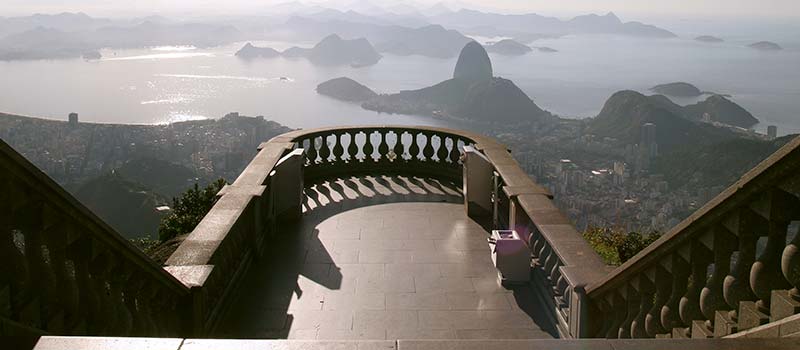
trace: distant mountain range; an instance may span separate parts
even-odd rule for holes
[[[284,11],[273,11],[271,15],[229,17],[191,21],[177,21],[158,16],[128,19],[95,18],[83,13],[39,14],[23,17],[0,18],[0,60],[80,57],[88,53],[87,57],[97,57],[96,51],[103,48],[134,48],[169,45],[191,45],[199,47],[210,47],[246,40],[285,38],[316,41],[335,33],[346,39],[365,38],[375,45],[376,51],[400,55],[421,55],[446,58],[456,56],[463,45],[472,40],[461,33],[488,36],[510,36],[523,43],[529,43],[534,40],[570,34],[614,34],[666,39],[675,35],[666,30],[637,22],[623,22],[612,13],[603,16],[587,15],[565,20],[533,14],[517,15],[506,15],[468,10],[450,11],[446,6],[439,4],[426,11],[415,11],[413,7],[397,5],[391,7],[395,12],[388,11],[367,1],[344,11],[316,6],[283,4]]]
[[[79,57],[87,53],[93,53],[102,48],[133,48],[172,45],[191,45],[199,47],[211,47],[242,40],[244,35],[233,26],[201,23],[168,23],[161,21],[146,20],[132,24],[126,22],[105,26],[99,25],[110,23],[106,20],[92,19],[84,15],[76,17],[64,14],[46,18],[50,20],[28,21],[9,19],[0,19],[0,26],[9,31],[9,21],[22,23],[15,27],[25,30],[0,38],[0,60],[64,58]],[[29,24],[43,22],[43,24],[28,30]],[[67,22],[64,17],[73,19]]]
[[[443,13],[429,18],[431,22],[436,23],[459,30],[470,32],[480,31],[489,28],[510,33],[518,32],[527,33],[555,34],[559,35],[574,34],[614,34],[656,38],[668,38],[675,37],[675,34],[667,30],[638,22],[623,22],[613,13],[602,15],[591,14],[576,17],[569,20],[563,20],[553,17],[548,17],[536,14],[509,15],[483,12],[472,10],[463,9],[456,12]]]

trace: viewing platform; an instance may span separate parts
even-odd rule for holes
[[[3,268],[0,289],[0,334],[35,336],[61,335],[153,338],[41,338],[38,349],[67,348],[81,342],[132,344],[150,341],[172,348],[378,348],[382,349],[555,348],[617,349],[626,348],[684,348],[691,344],[710,349],[747,348],[751,338],[787,338],[780,341],[761,341],[765,349],[798,348],[800,331],[800,235],[796,234],[800,215],[800,138],[793,140],[696,213],[620,267],[607,266],[553,203],[551,194],[528,177],[505,146],[488,137],[450,129],[395,126],[358,126],[292,131],[264,143],[238,178],[219,192],[217,203],[162,266],[157,265],[6,144],[2,143],[0,254]],[[508,253],[491,240],[493,230],[513,230],[523,249],[523,281],[499,275],[495,260]],[[249,339],[285,339],[281,341],[202,340],[198,338]],[[630,340],[624,338],[672,338]]]

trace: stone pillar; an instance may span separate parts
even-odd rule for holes
[[[464,146],[465,157],[463,169],[464,198],[467,215],[471,218],[477,218],[490,219],[493,211],[492,194],[493,174],[494,168],[490,161],[487,157],[471,146]]]
[[[276,217],[280,221],[292,221],[299,220],[302,214],[303,194],[304,186],[303,179],[304,149],[295,149],[278,161],[271,174],[271,180],[269,186],[274,201],[273,205]]]

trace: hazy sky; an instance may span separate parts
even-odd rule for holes
[[[643,15],[647,17],[736,17],[740,16],[757,17],[796,18],[800,17],[800,0],[664,0],[660,1],[644,0],[447,0],[451,7],[465,6],[485,9],[504,10],[508,12],[532,12],[560,16],[565,16],[589,12],[602,13],[613,11],[621,15]],[[162,13],[167,14],[185,12],[196,14],[226,14],[247,13],[273,5],[287,2],[287,0],[0,0],[0,15],[19,15],[37,12],[48,13],[67,11],[81,11],[97,15],[118,15],[152,13]],[[350,4],[365,0],[301,1],[307,3],[318,3],[333,7],[337,5]],[[368,0],[372,3],[382,6],[388,6],[413,3],[408,1],[390,0]],[[417,5],[430,6],[442,0],[413,0]]]

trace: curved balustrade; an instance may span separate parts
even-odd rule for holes
[[[259,152],[234,183],[222,190],[219,201],[167,262],[167,269],[177,274],[196,291],[195,306],[203,321],[195,326],[195,332],[200,333],[214,328],[216,320],[226,307],[230,294],[251,260],[259,255],[263,245],[275,231],[283,208],[288,207],[299,212],[299,207],[279,203],[287,185],[303,182],[295,176],[281,181],[281,173],[297,174],[308,182],[362,174],[400,174],[438,178],[461,183],[467,171],[464,164],[469,152],[478,152],[487,165],[488,179],[493,178],[498,187],[493,190],[487,186],[480,195],[493,200],[497,228],[513,227],[531,240],[543,291],[563,334],[568,337],[580,330],[568,324],[570,317],[578,318],[581,306],[574,297],[590,279],[605,271],[605,265],[553,204],[547,191],[535,184],[519,166],[505,146],[488,137],[449,129],[429,127],[383,126],[352,126],[293,131],[279,136],[260,145]],[[292,156],[299,156],[298,169],[280,170],[292,162],[285,159]],[[589,267],[589,274],[580,267]]]
[[[46,333],[64,335],[126,335],[171,336],[182,334],[186,317],[183,302],[188,293],[188,289],[99,219],[38,169],[0,140],[0,210],[0,334],[25,334]]]
[[[292,139],[296,146],[305,150],[305,175],[307,179],[326,178],[342,175],[350,176],[365,173],[384,172],[439,177],[460,181],[462,176],[461,161],[464,146],[474,144],[473,136],[444,129],[413,127],[342,127],[304,131]]]
[[[725,336],[782,319],[800,312],[800,252],[798,248],[800,237],[793,222],[800,220],[800,151],[800,138],[796,138],[744,176],[732,186],[650,246],[597,283],[588,288],[587,295],[593,304],[594,312],[591,316],[594,336],[615,338],[682,337],[700,338]]]

